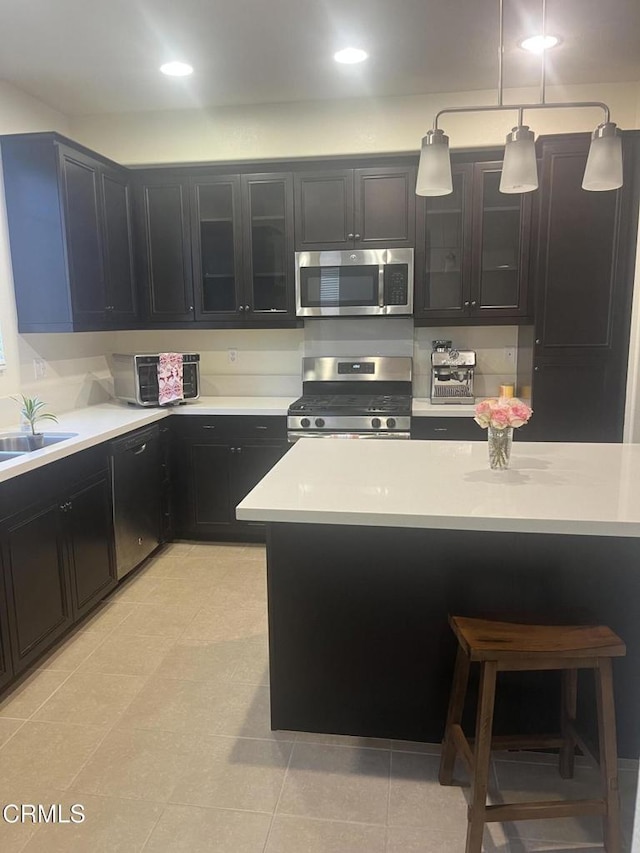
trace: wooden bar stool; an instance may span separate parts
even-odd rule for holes
[[[611,658],[626,655],[625,645],[615,633],[605,626],[547,626],[516,624],[453,616],[448,619],[459,643],[441,756],[439,780],[442,785],[452,785],[455,756],[460,755],[469,770],[472,782],[465,853],[481,853],[484,823],[591,815],[600,815],[603,819],[605,850],[609,853],[621,853],[615,717]],[[490,805],[486,803],[491,749],[534,749],[560,747],[559,770],[563,778],[572,778],[576,745],[589,756],[590,751],[575,728],[577,700],[577,670],[586,668],[594,669],[596,685],[599,743],[599,763],[603,787],[602,799],[536,802]],[[530,670],[562,670],[561,736],[492,737],[496,674],[500,671],[525,671]],[[480,682],[475,737],[473,747],[463,732],[461,722],[471,661],[480,663]]]

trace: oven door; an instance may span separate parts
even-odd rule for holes
[[[405,440],[410,439],[410,432],[328,432],[303,430],[305,431],[288,431],[287,438],[289,444],[294,443],[303,438],[322,439],[396,439]]]

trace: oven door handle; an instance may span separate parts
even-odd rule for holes
[[[322,439],[347,440],[379,439],[400,440],[406,440],[410,439],[410,432],[392,432],[374,433],[370,432],[364,433],[345,432],[341,433],[323,432],[307,432],[301,433],[289,432],[287,435],[287,443],[292,444],[303,438]]]

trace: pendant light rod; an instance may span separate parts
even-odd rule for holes
[[[543,105],[545,103],[546,81],[546,51],[543,47],[541,59],[541,71],[540,94],[540,101]],[[542,0],[542,34],[543,46],[546,33],[546,0]]]
[[[521,113],[527,110],[541,109],[568,108],[598,108],[602,110],[605,116],[604,120],[607,124],[610,120],[610,110],[606,103],[594,101],[586,101],[584,102],[565,102],[518,104],[508,105],[494,105],[472,106],[453,108],[446,108],[438,111],[434,118],[433,129],[437,131],[439,118],[443,115],[448,114],[476,112],[501,111],[517,111]]]
[[[503,68],[504,40],[503,36],[504,28],[504,15],[503,0],[499,0],[499,38],[498,61],[498,105],[503,106]]]

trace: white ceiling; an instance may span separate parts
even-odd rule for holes
[[[68,115],[371,96],[464,91],[497,87],[498,0],[0,0],[0,77]],[[547,31],[561,35],[564,44],[548,55],[548,84],[640,81],[640,0],[547,0]],[[505,0],[505,87],[539,84],[540,59],[517,48],[517,40],[540,29],[542,0]],[[360,66],[340,66],[331,59],[334,51],[349,44],[365,47],[371,58]],[[197,69],[192,78],[168,79],[156,70],[163,62],[176,58],[186,59]]]

